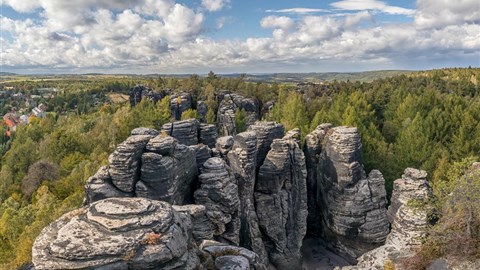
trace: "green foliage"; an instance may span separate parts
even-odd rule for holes
[[[247,119],[246,118],[247,116],[244,110],[242,109],[235,111],[235,124],[236,132],[239,133],[246,131],[247,127],[246,123]]]
[[[189,110],[183,111],[181,116],[181,120],[194,119],[199,119],[200,117],[200,116],[196,110],[192,109],[187,109]]]

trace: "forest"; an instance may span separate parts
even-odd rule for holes
[[[33,95],[38,88],[56,88],[61,90],[56,96],[42,100],[48,106],[46,118],[33,119],[28,125],[20,126],[10,139],[1,134],[2,150],[0,177],[0,268],[14,269],[31,262],[31,247],[36,237],[44,227],[63,214],[81,206],[86,180],[97,171],[100,166],[106,165],[108,156],[136,127],[159,128],[171,120],[170,101],[167,97],[156,103],[145,100],[132,108],[129,103],[111,100],[114,94],[128,95],[133,85],[142,84],[156,91],[167,89],[176,92],[189,92],[196,100],[204,100],[208,106],[207,121],[215,124],[218,92],[229,91],[256,99],[261,106],[274,101],[274,107],[263,115],[263,119],[281,122],[287,130],[299,127],[303,137],[322,123],[357,127],[361,133],[365,170],[380,169],[386,180],[387,193],[391,193],[393,181],[400,177],[405,168],[412,167],[426,170],[436,198],[429,203],[434,217],[438,221],[411,264],[418,269],[426,266],[430,261],[443,255],[480,257],[480,176],[462,177],[473,162],[480,160],[480,68],[453,68],[408,73],[366,82],[352,81],[336,81],[298,85],[293,83],[259,82],[247,82],[244,76],[222,77],[211,72],[205,77],[193,75],[187,78],[161,77],[92,78],[51,81],[21,81],[9,83],[18,91]],[[245,130],[244,117],[240,110],[236,116],[236,126],[239,132]],[[2,99],[0,109],[7,111],[12,105],[11,100]],[[181,118],[199,117],[197,112],[189,110]],[[456,224],[450,220],[462,220]],[[469,197],[467,202],[462,194]]]

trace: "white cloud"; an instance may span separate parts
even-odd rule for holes
[[[293,27],[295,23],[294,23],[293,19],[290,18],[285,16],[267,16],[269,17],[265,17],[260,21],[260,25],[264,28],[274,28],[289,29]]]
[[[330,4],[332,7],[343,10],[375,10],[390,14],[412,16],[415,14],[415,10],[394,6],[388,6],[385,2],[376,0],[341,0],[343,1],[334,2]]]
[[[229,24],[234,22],[234,18],[229,16],[223,16],[218,18],[217,17],[216,24],[216,28],[219,29],[223,28],[226,24]]]
[[[321,13],[325,12],[327,13],[331,11],[325,9],[309,8],[304,8],[298,7],[296,8],[283,9],[271,10],[266,10],[266,12],[271,13],[290,13],[295,14],[295,13],[299,14],[316,13]]]
[[[227,6],[230,4],[230,0],[202,0],[202,6],[209,11],[212,12],[218,11]]]
[[[459,1],[441,0],[417,0],[418,12],[415,18],[415,21],[418,26],[427,28],[432,27],[436,28],[450,25],[466,23],[480,23],[480,1],[476,0],[463,0]]]
[[[39,0],[20,0],[22,1],[16,0],[2,0],[3,4],[6,5],[10,6],[15,10],[19,12],[33,12],[33,11],[41,6]]]

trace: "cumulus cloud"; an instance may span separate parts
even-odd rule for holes
[[[476,0],[448,1],[450,0],[417,0],[418,13],[415,17],[415,21],[418,26],[426,28],[431,27],[437,28],[453,24],[472,23],[480,24],[480,1]]]
[[[2,66],[14,68],[34,69],[81,70],[147,72],[198,72],[202,70],[220,69],[224,71],[271,72],[291,69],[298,70],[299,66],[313,67],[324,66],[326,70],[338,66],[349,69],[357,67],[378,68],[402,68],[402,62],[407,68],[412,62],[427,63],[433,59],[437,61],[452,59],[477,59],[480,48],[480,30],[478,10],[473,1],[465,0],[454,5],[445,0],[418,0],[414,21],[406,23],[375,23],[375,11],[394,12],[381,1],[365,0],[363,6],[352,0],[336,2],[337,8],[357,11],[349,14],[315,14],[311,12],[281,12],[262,18],[257,26],[269,30],[270,34],[259,37],[215,40],[207,37],[203,30],[206,19],[201,10],[195,10],[184,4],[179,4],[172,0],[134,0],[130,1],[100,0],[67,1],[59,0],[16,1],[8,0],[8,4],[20,12],[40,12],[40,20],[1,18],[4,32],[8,32],[8,38],[3,37]],[[233,19],[228,17],[218,17],[216,23],[219,28]]]
[[[334,2],[330,4],[332,7],[343,10],[375,10],[390,14],[401,15],[412,16],[415,14],[415,10],[394,6],[387,5],[385,2],[376,0],[341,0],[343,1]]]
[[[230,4],[230,0],[202,0],[202,6],[207,10],[211,12],[219,11],[220,10],[226,6],[227,6]]]
[[[289,29],[293,27],[294,26],[294,22],[291,18],[284,16],[279,16],[281,17],[275,16],[269,16],[264,18],[260,21],[260,25],[264,28],[274,28]]]

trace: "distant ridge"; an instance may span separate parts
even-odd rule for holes
[[[19,74],[7,72],[0,72],[0,76],[14,76]]]

